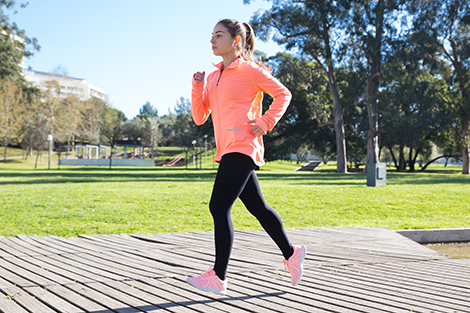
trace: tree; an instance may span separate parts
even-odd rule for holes
[[[328,122],[334,125],[336,137],[337,173],[347,173],[346,147],[345,140],[343,115],[337,83],[335,63],[339,57],[342,49],[340,39],[342,30],[346,27],[349,17],[348,13],[351,7],[350,1],[341,0],[337,1],[293,0],[289,1],[274,1],[271,10],[253,16],[251,23],[263,41],[272,37],[278,44],[285,45],[287,49],[297,48],[304,55],[309,57],[315,64],[314,69],[322,71],[328,79],[325,83],[328,87],[333,106],[333,119]],[[251,0],[244,0],[246,4]],[[274,29],[275,33],[271,36]]]
[[[316,66],[314,62],[286,53],[279,53],[274,56],[264,59],[272,68],[274,74],[293,94],[292,100],[283,117],[272,131],[262,138],[266,143],[265,157],[268,161],[282,158],[286,155],[297,151],[303,147],[309,150],[314,150],[315,154],[321,155],[328,150],[328,158],[335,154],[330,151],[335,151],[335,145],[334,132],[331,124],[326,122],[331,118],[331,103],[329,99],[327,87],[324,83],[325,77],[322,72],[310,70]],[[267,110],[272,102],[271,96],[265,96],[263,100],[263,109]]]
[[[25,35],[25,31],[20,29],[15,23],[10,23],[8,15],[5,14],[5,10],[14,9],[16,5],[16,1],[12,0],[0,0],[0,17],[1,21],[0,40],[0,79],[15,80],[23,80],[22,75],[23,70],[20,65],[23,57],[29,57],[33,55],[32,51],[27,49],[28,46],[31,46],[33,50],[39,51],[40,47],[37,42],[36,38],[30,38]],[[28,4],[21,4],[20,7],[23,8]]]
[[[4,161],[7,157],[7,149],[9,141],[13,136],[18,136],[21,126],[24,108],[24,98],[22,90],[13,82],[11,82],[0,80],[0,133],[3,137],[4,153]]]
[[[25,147],[30,147],[37,150],[36,162],[35,163],[35,168],[37,168],[37,164],[39,156],[42,152],[48,146],[47,137],[49,132],[50,126],[50,119],[46,115],[42,113],[38,113],[31,117],[26,118],[26,119],[22,126],[22,131],[23,135],[22,146]]]
[[[69,96],[61,101],[61,110],[64,114],[61,114],[61,119],[60,123],[61,127],[60,131],[61,135],[61,141],[65,142],[69,145],[73,144],[76,138],[80,137],[80,132],[82,120],[81,112],[83,103],[77,96],[73,95]]]
[[[382,91],[380,96],[383,106],[379,112],[383,115],[382,131],[383,135],[382,144],[387,146],[393,156],[393,146],[398,145],[399,151],[398,170],[404,171],[408,163],[410,171],[414,171],[414,166],[419,155],[423,155],[429,152],[430,142],[436,140],[440,134],[448,128],[449,122],[446,112],[432,91],[434,77],[413,58],[414,53],[410,51],[404,58],[394,63],[390,63],[385,66]],[[407,162],[404,151],[405,147],[409,149]]]
[[[139,110],[139,114],[142,115],[148,115],[152,117],[158,117],[158,111],[148,100]]]
[[[107,143],[113,145],[121,138],[122,134],[123,127],[127,120],[125,114],[121,111],[108,105],[105,107],[102,121],[101,126],[101,142]]]
[[[191,110],[191,103],[189,99],[185,99],[184,97],[180,97],[179,101],[176,101],[176,104],[174,108],[176,115],[176,120],[174,126],[175,133],[174,134],[174,144],[176,145],[188,147],[191,146],[191,142],[196,139],[200,138],[198,130],[192,119]]]
[[[81,112],[82,114],[82,122],[81,120],[82,133],[89,142],[99,144],[101,143],[101,129],[103,122],[103,117],[107,106],[106,102],[100,99],[92,97],[83,103]]]
[[[411,1],[410,8],[413,18],[414,35],[413,39],[421,48],[424,63],[432,67],[444,61],[452,68],[452,73],[446,78],[447,86],[435,89],[436,94],[440,97],[441,101],[447,105],[449,111],[458,123],[460,144],[463,163],[462,174],[470,174],[470,2],[460,0],[430,0],[428,1]]]
[[[60,90],[60,86],[58,82],[54,80],[45,82],[45,91],[41,94],[41,98],[38,103],[40,108],[40,112],[44,114],[49,120],[48,124],[50,128],[48,133],[54,136],[54,132],[56,127],[55,119],[56,121],[57,112],[61,106],[59,98]]]
[[[390,54],[393,46],[398,42],[400,37],[397,31],[397,25],[404,28],[404,25],[399,23],[399,19],[404,15],[400,13],[401,5],[406,1],[400,0],[359,0],[353,1],[352,20],[351,29],[348,31],[350,44],[348,48],[352,61],[356,63],[356,68],[364,72],[367,76],[364,82],[364,100],[367,110],[369,127],[367,141],[367,159],[366,163],[379,163],[379,123],[378,119],[379,109],[379,98],[380,78],[382,74],[382,68],[384,61],[384,53]]]

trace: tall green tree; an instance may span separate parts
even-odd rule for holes
[[[367,159],[366,163],[379,163],[379,98],[380,78],[383,72],[382,66],[386,60],[383,54],[390,54],[394,46],[400,42],[400,35],[397,29],[405,26],[400,23],[400,19],[404,16],[403,9],[404,0],[359,0],[352,1],[353,5],[351,20],[351,28],[347,31],[349,44],[348,50],[349,60],[356,64],[358,69],[364,71],[367,75],[364,84],[364,101],[367,109],[369,126],[367,144]]]
[[[425,1],[410,1],[410,11],[413,17],[414,41],[422,48],[423,62],[431,66],[443,61],[447,63],[452,69],[452,74],[447,79],[447,86],[440,89],[436,88],[435,92],[440,96],[442,102],[446,104],[450,112],[458,123],[460,144],[463,163],[462,173],[468,175],[470,171],[470,2],[461,0],[429,0]]]
[[[313,151],[320,157],[327,156],[328,158],[334,156],[335,144],[330,98],[328,94],[328,89],[325,83],[326,78],[322,72],[313,70],[316,66],[314,62],[286,53],[279,53],[264,60],[272,67],[273,73],[291,92],[293,96],[290,104],[283,117],[272,131],[267,134],[264,138],[266,145],[265,157],[268,161],[282,158],[287,154],[305,150]],[[265,96],[262,109],[267,110],[272,101],[271,96]]]
[[[10,22],[8,14],[8,11],[15,10],[18,1],[10,0],[0,0],[0,19],[1,23],[0,38],[0,78],[5,80],[23,80],[22,75],[23,70],[20,65],[22,62],[23,57],[29,57],[33,55],[33,50],[39,51],[40,47],[37,42],[36,38],[30,38],[26,36],[25,31],[19,28],[16,23]],[[27,4],[20,4],[20,8],[24,8],[28,5]]]
[[[344,29],[350,21],[349,14],[351,6],[350,1],[342,0],[337,1],[307,0],[274,1],[271,9],[252,17],[251,22],[255,30],[262,40],[267,40],[271,38],[279,44],[283,45],[288,49],[296,48],[304,55],[309,57],[315,64],[315,69],[323,72],[327,79],[325,83],[328,87],[333,107],[333,120],[336,139],[337,173],[347,173],[346,145],[345,140],[343,115],[336,77],[336,64],[343,48],[340,40]],[[252,1],[244,0],[245,4]]]
[[[148,115],[152,117],[158,117],[158,109],[152,105],[148,100],[139,110],[139,114],[142,115]]]

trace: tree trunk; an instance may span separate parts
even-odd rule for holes
[[[414,171],[417,158],[421,152],[422,151],[422,147],[421,147],[417,149],[414,156],[411,161],[413,166],[413,171]]]
[[[40,152],[39,148],[38,150],[37,153],[38,151],[35,163],[35,169],[37,169],[37,165]]]
[[[6,135],[5,134],[4,141],[4,158],[5,162],[7,158],[7,152],[8,140]]]
[[[410,146],[409,151],[408,162],[409,168],[409,172],[414,172],[414,164],[412,156],[413,156],[413,150]]]
[[[343,117],[339,94],[336,82],[336,78],[334,72],[332,61],[328,62],[329,90],[333,100],[334,108],[334,126],[336,138],[337,165],[337,173],[347,173],[347,167],[346,146],[344,132],[344,126]]]
[[[406,163],[404,153],[404,144],[400,144],[399,149],[399,160],[398,171],[405,171],[406,169]]]
[[[469,174],[470,168],[470,151],[469,147],[470,143],[470,128],[469,121],[466,121],[466,123],[463,123],[462,150],[461,148],[462,154],[462,162],[463,160],[462,174],[470,175]]]
[[[380,68],[382,60],[381,52],[383,32],[383,23],[385,11],[385,4],[383,0],[378,0],[375,14],[376,18],[375,23],[375,32],[376,36],[373,41],[371,49],[372,51],[371,55],[367,55],[370,60],[370,72],[366,87],[366,102],[368,111],[369,125],[367,148],[367,163],[379,163],[378,148],[378,102],[379,78],[381,72]]]
[[[335,128],[337,157],[337,173],[347,173],[347,168],[346,145],[345,140],[344,129],[343,116],[337,87],[335,81],[334,88],[334,94],[333,98],[334,106]]]
[[[328,83],[329,91],[333,101],[334,122],[334,126],[336,138],[337,169],[337,173],[347,173],[347,166],[346,147],[344,131],[344,126],[342,110],[336,79],[333,63],[333,59],[331,50],[330,37],[329,30],[330,32],[330,23],[326,19],[323,21],[324,29],[324,39],[326,56],[325,57],[325,62],[327,66]]]
[[[388,146],[390,147],[388,147],[394,163],[396,169],[397,167],[398,169],[398,165],[392,149],[392,147]]]

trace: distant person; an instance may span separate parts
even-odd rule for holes
[[[291,92],[269,73],[260,62],[255,61],[253,54],[255,37],[251,25],[231,19],[225,19],[218,22],[214,28],[211,41],[214,55],[221,56],[223,61],[216,65],[217,69],[208,76],[205,88],[204,84],[205,72],[198,72],[193,75],[192,103],[191,112],[196,125],[202,125],[212,113],[217,152],[214,160],[220,163],[215,181],[209,206],[214,221],[215,243],[215,265],[198,277],[188,277],[188,282],[200,289],[226,295],[227,289],[226,273],[232,248],[234,232],[231,217],[231,207],[239,197],[250,213],[258,219],[261,225],[282,251],[285,266],[291,274],[292,285],[297,285],[301,281],[303,270],[302,263],[306,253],[306,247],[291,244],[285,232],[281,218],[264,200],[255,171],[258,166],[264,165],[264,148],[262,136],[274,127],[286,110],[291,100]],[[262,102],[263,92],[271,95],[274,99],[269,109],[262,115]]]

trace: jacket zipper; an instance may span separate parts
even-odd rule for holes
[[[221,149],[223,149],[225,147],[223,137],[224,137],[222,133],[221,126],[220,111],[219,98],[218,87],[222,77],[225,70],[226,69],[222,70],[216,85],[216,94],[217,104],[218,122],[219,134],[222,145]]]

